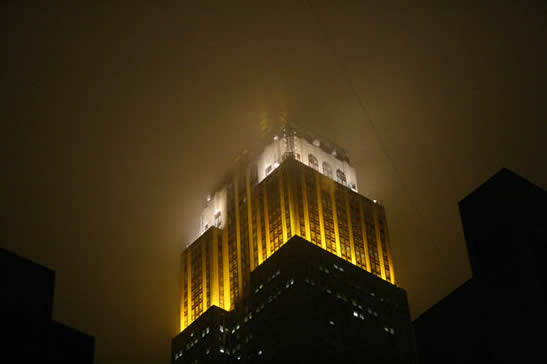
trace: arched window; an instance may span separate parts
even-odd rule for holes
[[[337,169],[336,174],[336,178],[337,182],[341,183],[345,185],[346,183],[346,177],[344,172],[339,169]]]
[[[309,164],[309,166],[317,170],[319,170],[318,164],[318,160],[313,154],[309,154],[308,158]]]
[[[222,221],[221,212],[219,211],[215,213],[214,218],[214,225],[218,228],[220,228],[222,223]]]
[[[333,175],[332,170],[330,166],[327,162],[323,162],[322,165],[323,174],[330,178],[333,178]]]

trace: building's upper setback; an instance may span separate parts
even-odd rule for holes
[[[384,207],[376,202],[358,194],[355,170],[351,167],[346,153],[340,148],[322,139],[299,132],[293,128],[286,127],[279,133],[268,137],[268,142],[256,152],[246,152],[210,198],[201,218],[201,235],[183,251],[181,265],[181,331],[189,325],[212,305],[231,310],[248,289],[250,273],[273,254],[292,237],[297,235],[333,254],[393,284],[395,279]]]
[[[264,139],[255,152],[246,152],[244,165],[250,169],[254,184],[259,183],[276,169],[286,158],[292,158],[312,168],[331,179],[358,192],[358,185],[355,170],[350,164],[348,155],[346,151],[325,138],[305,132],[291,125],[285,125],[276,133],[269,133]],[[200,235],[212,226],[223,228],[225,223],[226,209],[226,185],[221,185],[216,191],[207,197],[207,205],[201,213],[200,224]]]

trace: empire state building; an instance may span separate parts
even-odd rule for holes
[[[364,323],[369,316],[378,326],[378,336],[367,327],[362,337],[385,336],[387,340],[368,353],[369,357],[393,358],[394,362],[414,362],[414,353],[406,293],[396,285],[385,211],[382,205],[359,194],[357,178],[346,151],[328,140],[287,125],[270,137],[257,151],[243,153],[236,164],[207,199],[207,205],[201,213],[200,236],[183,251],[180,268],[180,333],[173,341],[173,363],[249,361],[267,361],[290,360],[286,343],[278,347],[279,343],[257,338],[266,328],[264,323],[252,329],[251,321],[262,309],[263,303],[256,301],[263,291],[270,293],[267,299],[275,301],[284,289],[270,288],[260,278],[270,281],[280,275],[286,277],[285,288],[307,284],[339,297],[340,303],[321,308],[315,313],[322,315],[339,306],[339,310],[324,321],[332,328],[344,321],[339,315],[347,307],[349,318],[356,318],[358,323]],[[289,316],[306,306],[311,307],[297,316],[302,319],[313,311],[313,294],[305,294],[299,302],[298,297],[307,291],[294,287],[295,296],[285,295],[283,299],[300,308],[283,308]],[[337,278],[328,285],[318,274]],[[215,340],[204,341],[214,327]],[[244,337],[238,332],[242,326],[241,333],[248,329],[248,334]],[[288,321],[281,330],[291,330]],[[279,266],[286,264],[287,268],[280,271]],[[274,316],[283,315],[280,308]]]

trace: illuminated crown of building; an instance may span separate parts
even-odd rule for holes
[[[285,125],[276,133],[270,133],[265,136],[266,141],[259,147],[257,152],[246,158],[250,168],[256,168],[257,178],[256,183],[259,183],[276,169],[286,158],[292,158],[312,168],[331,179],[348,187],[357,193],[358,187],[355,170],[350,164],[347,152],[338,146],[324,138],[302,131],[291,125]],[[200,227],[200,234],[204,233],[209,227],[214,226],[221,228],[225,227],[223,217],[226,216],[226,193],[225,186],[222,187],[207,197],[207,207],[201,212]]]

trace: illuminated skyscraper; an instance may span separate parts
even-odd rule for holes
[[[322,139],[286,126],[279,134],[270,136],[265,144],[255,152],[246,152],[211,196],[207,198],[207,205],[201,215],[201,236],[183,251],[181,264],[180,333],[172,340],[172,360],[173,364],[208,363],[278,363],[282,362],[319,363],[415,363],[415,349],[406,292],[396,286],[384,208],[375,201],[359,195],[355,171],[343,149]]]
[[[278,134],[269,136],[267,143],[256,152],[243,154],[236,165],[212,195],[207,198],[207,205],[201,214],[200,230],[201,236],[186,248],[182,255],[181,269],[180,326],[181,332],[212,305],[231,311],[248,290],[251,273],[292,237],[297,235],[390,283],[396,284],[384,208],[378,203],[358,194],[356,173],[343,149],[324,139],[286,125]]]

